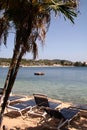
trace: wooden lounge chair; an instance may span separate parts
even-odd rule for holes
[[[49,108],[44,108],[44,109],[47,114],[47,116],[45,113],[45,117],[44,115],[40,121],[39,121],[38,125],[43,125],[49,127],[51,129],[55,129],[60,130],[60,128],[64,126],[66,124],[68,124],[68,128],[70,124],[70,123],[73,119],[79,115],[79,110],[75,109],[67,108],[63,108],[59,110],[57,110]],[[55,126],[51,126],[52,124],[52,122],[49,126],[49,121],[51,121],[51,119],[54,119],[53,122],[56,118],[58,121],[58,123],[56,127]]]

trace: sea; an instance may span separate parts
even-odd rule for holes
[[[34,93],[40,93],[45,94],[49,97],[51,98],[60,100],[66,102],[78,103],[82,103],[87,104],[87,67],[21,67],[18,72],[14,85],[12,91],[15,94],[22,94],[27,96],[31,96]],[[8,67],[0,67],[0,87],[4,88],[4,85],[8,70]],[[33,74],[38,72],[42,72],[45,74],[43,75],[35,75]]]

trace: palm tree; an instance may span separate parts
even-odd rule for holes
[[[51,13],[53,12],[56,14],[54,15],[63,14],[64,18],[68,18],[73,24],[74,22],[74,17],[78,16],[77,15],[77,4],[78,6],[77,0],[0,0],[0,46],[3,42],[6,46],[8,35],[11,31],[14,31],[14,36],[15,34],[14,41],[14,50],[12,60],[10,64],[9,70],[7,76],[4,87],[4,90],[2,98],[3,102],[1,107],[0,118],[0,123],[2,123],[3,115],[7,102],[8,99],[13,86],[19,69],[21,60],[24,54],[26,54],[26,52],[30,52],[33,54],[33,58],[35,59],[38,53],[37,40],[40,40],[42,44],[43,43],[50,24],[51,18]]]

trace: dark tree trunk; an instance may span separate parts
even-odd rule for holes
[[[23,56],[25,52],[22,50],[21,49],[21,53],[19,50],[19,53],[15,53],[16,51],[15,49],[14,54],[14,55],[12,59],[12,62],[9,69],[6,82],[5,81],[4,91],[3,104],[2,102],[1,110],[0,115],[1,113],[0,118],[0,126],[1,126],[3,118],[4,111],[7,104],[8,99],[10,94],[15,81],[17,75],[18,69],[19,71],[20,64],[22,57]]]
[[[2,97],[0,98],[2,98],[1,101],[3,101],[3,96],[4,98],[5,92],[6,90],[11,76],[13,72],[14,67],[17,60],[17,57],[19,52],[18,51],[20,47],[21,46],[15,45],[15,49],[12,59],[9,69],[5,83]],[[17,47],[17,52],[16,50]]]
[[[20,30],[17,30],[16,39],[16,43],[13,56],[12,61],[10,65],[6,80],[5,82],[3,95],[2,98],[3,102],[1,107],[0,116],[0,126],[1,128],[3,117],[3,113],[4,115],[5,108],[7,104],[8,99],[14,84],[17,74],[17,73],[19,69],[20,63],[23,56],[26,52],[27,51],[27,47],[26,44],[31,32],[32,28],[32,15],[30,15],[28,23],[28,26],[26,30],[25,29],[25,33],[24,35],[23,26],[21,26]],[[22,38],[22,42],[21,40]]]

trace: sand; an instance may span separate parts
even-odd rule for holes
[[[39,117],[31,115],[25,116],[26,115],[26,111],[23,115],[23,119],[18,112],[10,110],[9,109],[7,113],[7,109],[4,114],[2,126],[5,125],[6,129],[7,130],[51,130],[47,127],[43,126],[38,126],[37,124],[41,118],[42,117]],[[81,111],[80,114],[80,120],[79,118],[72,120],[72,123],[71,121],[70,125],[68,129],[65,125],[65,128],[62,128],[62,130],[87,130],[87,112],[85,111]],[[62,104],[61,108],[70,106],[72,104],[68,103],[62,102]],[[1,130],[3,130],[2,127]]]

